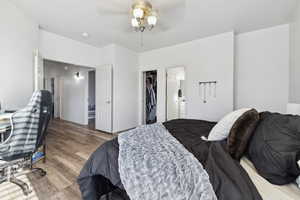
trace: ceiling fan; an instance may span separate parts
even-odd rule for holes
[[[100,16],[105,17],[112,17],[117,18],[119,23],[117,26],[123,30],[130,31],[134,30],[134,31],[143,33],[147,30],[149,31],[153,30],[160,31],[166,31],[171,29],[177,25],[180,21],[184,19],[185,9],[185,0],[122,0],[110,0],[98,6],[98,12]]]

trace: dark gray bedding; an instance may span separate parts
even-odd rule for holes
[[[297,164],[300,159],[300,116],[286,115],[276,113],[264,112],[260,114],[260,122],[249,144],[248,152],[248,156],[254,165],[260,175],[273,184],[278,185],[285,185],[294,182],[300,174],[300,169]]]
[[[196,157],[203,166],[209,175],[210,181],[219,200],[260,200],[262,199],[247,174],[241,166],[238,161],[233,160],[226,150],[226,142],[206,142],[201,140],[201,136],[207,136],[209,132],[216,123],[198,120],[175,120],[164,123],[164,125],[173,136],[190,152]],[[120,179],[118,163],[119,146],[117,138],[100,146],[91,156],[83,168],[78,179],[78,183],[84,200],[108,199],[119,200],[129,199],[123,186]]]

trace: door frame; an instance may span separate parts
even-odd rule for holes
[[[59,116],[62,120],[64,118],[63,113],[63,95],[62,95],[64,91],[63,92],[63,87],[65,79],[62,77],[55,77],[55,79],[57,79],[59,83],[59,91],[57,91],[55,92],[60,92],[59,105]],[[88,76],[86,76],[87,81],[85,93],[85,105],[84,112],[85,124],[88,124]],[[81,65],[79,66],[84,67],[91,68],[91,70],[96,72],[97,70],[98,69],[105,66],[110,66],[112,70],[111,69],[112,73],[112,98],[111,96],[112,102],[111,104],[113,107],[113,65],[111,64],[104,64],[106,65],[94,66],[87,66]],[[39,58],[41,58],[43,62],[43,67],[44,69],[44,61],[47,60],[55,62],[64,63],[68,63],[66,62],[39,56]],[[46,86],[48,85],[48,81],[45,77],[45,72],[44,70],[42,71],[43,83],[43,89],[47,89]],[[111,133],[113,130],[113,108],[111,111]],[[39,66],[34,63],[35,64],[34,68],[35,78],[39,77],[35,75],[37,74],[36,66]],[[41,55],[34,52],[35,53],[34,56],[35,61],[37,61],[38,60],[36,55]],[[34,79],[34,85],[37,83],[36,80],[37,79]],[[76,65],[76,63],[70,63],[68,64],[75,65]],[[97,89],[95,92],[95,95],[97,95]],[[96,82],[97,81],[97,77],[95,77]],[[96,108],[97,106],[97,101],[96,103]]]
[[[39,49],[35,49],[33,55],[33,75],[34,73],[33,85],[34,91],[41,90],[45,88],[44,79],[44,59],[41,54]]]
[[[151,71],[155,71],[157,75],[157,83],[158,81],[158,75],[159,77],[158,71],[159,73],[158,69],[150,69],[148,70],[144,70],[140,71],[141,81],[142,81],[140,90],[141,98],[141,103],[142,105],[140,106],[141,110],[141,125],[146,125],[146,93],[146,73]],[[157,86],[157,98],[156,100],[158,105],[158,99],[158,83]],[[157,109],[156,111],[156,116],[157,114]]]

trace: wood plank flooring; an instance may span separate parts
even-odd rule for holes
[[[76,180],[84,164],[91,154],[102,144],[106,141],[111,140],[114,136],[93,130],[91,130],[86,127],[63,121],[57,120],[53,120],[50,124],[48,129],[47,144],[47,160],[45,164],[41,162],[35,167],[41,167],[47,171],[47,175],[41,178],[37,175],[31,174],[28,177],[39,199],[44,200],[78,200],[82,198]]]

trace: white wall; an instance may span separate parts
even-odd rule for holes
[[[137,126],[138,116],[137,100],[138,84],[138,78],[137,74],[138,68],[138,54],[121,46],[112,44],[102,48],[98,48],[88,45],[42,30],[40,34],[40,45],[42,56],[47,59],[57,61],[75,64],[78,65],[97,68],[108,64],[113,66],[113,131],[117,132],[135,127]]]
[[[290,102],[296,103],[300,103],[300,52],[300,2],[298,2],[298,5],[295,10],[295,14],[293,18],[293,22],[291,24],[291,38],[290,42],[291,50],[291,58],[290,79]]]
[[[0,0],[0,7],[0,49],[0,102],[4,102],[6,108],[17,108],[25,106],[28,102],[33,92],[33,55],[34,50],[38,48],[38,25],[29,18],[23,14],[23,12],[18,9],[12,4],[5,0]]]
[[[88,123],[88,115],[87,111],[88,105],[88,71],[82,68],[70,68],[66,74],[63,78],[63,82],[62,107],[62,119],[80,124],[87,125]],[[79,80],[74,78],[74,74],[78,71],[80,71],[80,74],[85,78]]]
[[[288,101],[289,83],[289,25],[283,25],[279,26],[242,34],[236,36],[235,67],[235,108],[249,107],[253,107],[261,111],[285,112]]]
[[[41,53],[43,58],[50,60],[58,61],[60,62],[76,64],[77,65],[95,67],[101,64],[101,57],[100,52],[101,52],[100,48],[95,47],[73,40],[56,34],[41,30],[40,33],[40,40],[39,44]]]
[[[113,120],[114,118],[113,126],[114,132],[117,132],[125,130],[136,127],[138,124],[138,62],[138,54],[130,50],[117,45],[115,45],[114,50],[115,54],[114,55],[113,78],[114,82],[113,83]]]
[[[181,66],[186,66],[186,93],[187,107],[186,114],[187,118],[214,120],[218,120],[227,113],[233,110],[233,93],[234,47],[234,33],[232,32],[222,34],[173,46],[147,52],[140,54],[140,90],[139,98],[140,110],[140,124],[142,117],[142,87],[142,71],[154,70],[158,69],[158,108],[157,112],[158,121],[165,121],[165,98],[166,96],[165,89],[166,75],[165,77],[167,67]],[[210,81],[214,80],[218,81],[217,99],[212,99],[207,102],[209,103],[204,104],[199,94],[199,81]]]

